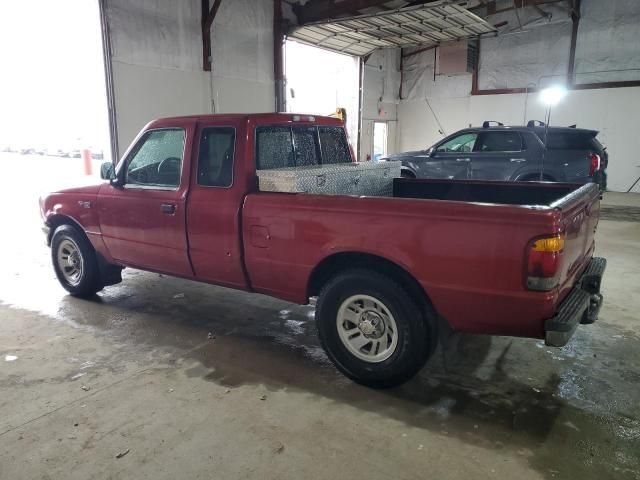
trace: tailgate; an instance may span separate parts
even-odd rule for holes
[[[559,294],[560,300],[566,296],[581,273],[587,265],[593,254],[595,246],[594,242],[600,211],[600,194],[598,188],[594,183],[586,184],[550,206],[561,211],[562,230],[565,234],[564,254],[559,286]]]

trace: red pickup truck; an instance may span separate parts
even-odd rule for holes
[[[462,332],[543,338],[548,345],[565,346],[578,324],[595,322],[602,302],[600,283],[607,262],[593,256],[600,201],[598,187],[593,184],[511,183],[406,179],[393,179],[393,197],[383,197],[266,192],[258,190],[256,168],[283,164],[283,158],[300,158],[320,164],[353,161],[343,125],[338,119],[285,114],[187,116],[157,120],[147,124],[114,170],[110,163],[103,165],[103,184],[54,192],[39,201],[55,272],[62,286],[74,295],[87,296],[121,280],[121,268],[131,267],[268,295],[304,305],[317,296],[316,319],[322,345],[337,368],[355,381],[375,387],[394,386],[412,377],[424,364],[437,344],[440,329],[447,328]]]

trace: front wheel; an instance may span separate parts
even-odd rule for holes
[[[420,309],[417,302],[409,296],[405,290],[391,278],[374,271],[355,269],[338,274],[326,284],[318,298],[316,317],[321,342],[330,359],[342,373],[356,382],[375,388],[386,388],[401,384],[413,377],[424,365],[434,348],[435,324]]]
[[[71,294],[77,296],[91,296],[103,288],[95,252],[87,238],[75,227],[68,225],[62,225],[55,230],[51,243],[51,249],[52,261],[56,275],[61,285]]]

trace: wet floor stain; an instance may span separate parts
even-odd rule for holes
[[[640,208],[631,206],[601,206],[600,213],[601,219],[631,222],[640,222]]]
[[[196,362],[185,374],[231,388],[257,384],[269,391],[300,391],[330,399],[338,406],[346,405],[403,422],[410,426],[459,438],[468,443],[492,449],[510,449],[528,459],[530,465],[549,478],[636,478],[640,468],[640,434],[638,392],[631,384],[640,355],[638,335],[607,324],[605,316],[600,323],[580,329],[574,341],[562,349],[552,349],[535,340],[456,335],[440,348],[417,378],[397,389],[377,391],[356,385],[336,372],[321,348],[316,337],[312,306],[299,306],[264,297],[137,272],[126,274],[125,284],[110,288],[90,301],[61,296],[56,318],[149,353],[149,362],[173,364],[182,357]],[[176,306],[172,292],[179,285],[191,301]],[[94,361],[76,359],[77,375],[96,366]]]

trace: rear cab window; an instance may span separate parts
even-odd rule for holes
[[[260,126],[256,128],[256,168],[260,170],[342,163],[351,163],[352,159],[344,130],[341,126],[308,126],[294,125],[292,126]]]

